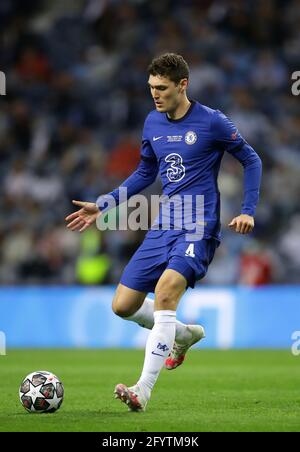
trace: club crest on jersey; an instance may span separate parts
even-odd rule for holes
[[[186,144],[190,145],[194,144],[197,140],[197,136],[195,132],[193,131],[188,131],[185,135],[185,140]]]

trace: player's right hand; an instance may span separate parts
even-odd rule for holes
[[[95,203],[85,202],[73,200],[72,202],[77,206],[81,207],[79,210],[69,215],[65,219],[68,223],[66,227],[72,231],[80,230],[78,232],[83,232],[95,222],[101,213],[99,209]]]

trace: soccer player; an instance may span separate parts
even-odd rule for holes
[[[140,192],[154,182],[159,172],[163,186],[163,193],[171,199],[175,195],[180,199],[187,195],[193,198],[199,195],[204,196],[204,219],[198,223],[204,228],[198,241],[187,235],[187,228],[150,228],[142,244],[126,266],[115,294],[112,306],[114,312],[126,320],[131,320],[151,330],[147,340],[143,370],[137,383],[130,387],[119,383],[115,389],[115,397],[127,404],[130,410],[143,411],[151,396],[151,392],[163,366],[170,370],[181,365],[188,349],[206,335],[201,325],[185,325],[176,319],[176,309],[182,295],[188,287],[194,288],[195,282],[203,278],[220,242],[220,195],[217,183],[217,178],[224,151],[228,152],[242,164],[244,169],[244,198],[240,214],[228,224],[236,233],[247,234],[253,230],[255,209],[258,201],[261,175],[261,160],[253,149],[242,137],[231,121],[221,112],[207,107],[187,97],[189,70],[187,63],[180,55],[168,53],[153,60],[148,68],[149,78],[148,83],[156,108],[148,114],[144,125],[141,152],[141,160],[137,169],[121,186],[128,189],[128,198]],[[95,203],[72,201],[80,209],[66,218],[70,230],[83,232],[96,221],[101,212],[105,211],[107,195],[99,197]],[[119,204],[119,188],[109,194]],[[155,302],[146,297],[148,292],[155,292]],[[193,219],[197,213],[195,203],[191,205]],[[157,220],[160,227],[164,221]]]

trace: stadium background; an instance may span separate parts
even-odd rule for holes
[[[110,309],[112,293],[124,267],[143,237],[143,233],[130,231],[110,231],[102,233],[94,229],[81,235],[65,230],[64,217],[72,211],[71,199],[95,200],[98,195],[118,186],[137,166],[143,118],[154,107],[147,86],[147,66],[153,56],[168,51],[181,52],[189,63],[191,71],[189,96],[211,107],[223,110],[237,125],[241,132],[262,158],[264,169],[260,203],[257,211],[255,232],[250,237],[240,236],[229,231],[225,224],[239,212],[242,196],[242,169],[234,159],[227,157],[223,161],[219,182],[222,199],[223,242],[201,287],[186,294],[179,313],[183,320],[204,322],[208,331],[207,347],[291,347],[291,334],[300,328],[299,288],[300,242],[300,215],[299,204],[300,182],[300,98],[291,94],[291,74],[300,68],[300,1],[198,1],[92,0],[40,1],[2,0],[0,6],[1,47],[0,68],[6,75],[6,96],[0,97],[0,178],[1,188],[0,210],[0,331],[4,332],[7,347],[87,346],[96,347],[143,345],[146,336],[135,326],[114,317]],[[159,182],[146,193],[160,193]]]

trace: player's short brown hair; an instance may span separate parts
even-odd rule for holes
[[[181,55],[173,53],[166,53],[162,55],[153,59],[151,63],[148,67],[148,75],[167,77],[177,85],[181,80],[185,78],[189,79],[189,68],[187,63]]]

